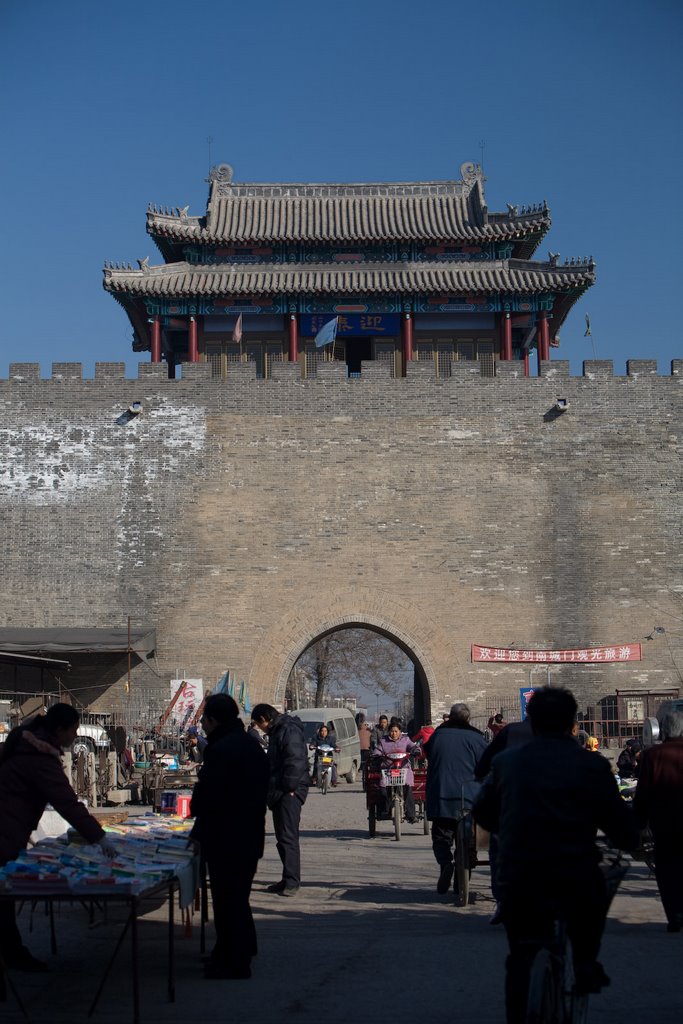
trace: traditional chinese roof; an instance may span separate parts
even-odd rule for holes
[[[425,182],[326,184],[281,183],[232,183],[232,171],[226,164],[212,170],[209,200],[205,217],[189,217],[187,207],[173,211],[149,208],[146,227],[166,259],[178,258],[178,245],[276,244],[280,243],[349,244],[388,242],[470,243],[513,240],[527,241],[514,255],[529,257],[550,226],[550,213],[545,202],[532,207],[508,206],[508,213],[489,213],[485,203],[482,171],[474,164],[462,165],[462,180]]]
[[[104,289],[114,294],[145,297],[201,297],[263,294],[306,295],[349,294],[464,294],[500,292],[524,293],[563,292],[581,293],[595,281],[595,268],[592,262],[557,265],[517,260],[470,263],[439,263],[357,264],[351,269],[329,264],[298,266],[277,264],[252,266],[224,264],[201,266],[183,263],[134,270],[130,268],[105,268]]]

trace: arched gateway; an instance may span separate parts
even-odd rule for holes
[[[411,608],[392,598],[388,594],[360,588],[350,588],[344,591],[337,591],[328,598],[323,595],[316,595],[292,612],[283,616],[267,634],[254,661],[249,681],[249,692],[270,693],[276,702],[282,702],[288,677],[297,660],[305,650],[322,637],[337,630],[358,627],[370,629],[388,638],[406,653],[415,666],[415,699],[416,715],[431,717],[434,708],[442,704],[450,673],[457,672],[457,655],[445,633],[422,615],[419,609]]]

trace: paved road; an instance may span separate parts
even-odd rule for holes
[[[250,982],[203,981],[199,959],[198,916],[190,939],[178,927],[176,1003],[168,1004],[165,993],[165,911],[152,912],[141,921],[142,1015],[143,1022],[238,1021],[247,1024],[353,1024],[395,1018],[428,1020],[430,1024],[503,1022],[502,979],[506,947],[504,930],[487,925],[492,908],[486,867],[473,872],[474,903],[464,909],[455,908],[452,898],[435,894],[436,867],[422,826],[408,826],[401,842],[395,843],[388,823],[379,823],[377,838],[368,839],[363,795],[358,784],[342,784],[324,797],[313,789],[305,806],[302,825],[303,886],[297,899],[289,900],[265,893],[265,886],[281,876],[271,832],[253,896],[260,950]],[[613,980],[610,990],[592,999],[589,1018],[592,1024],[625,1024],[626,1020],[679,1024],[683,1013],[683,934],[667,935],[656,888],[644,865],[634,865],[613,905],[603,946],[603,961]],[[89,928],[86,911],[75,905],[61,910],[57,919],[58,957],[51,959],[51,974],[39,977],[14,974],[32,1020],[52,1024],[85,1019],[89,1002],[120,928],[115,914]],[[132,1019],[128,948],[123,950],[93,1020],[121,1024]],[[28,908],[22,913],[22,929],[34,953],[49,958],[49,940],[45,916],[39,907],[33,915],[33,935],[29,935]],[[12,1000],[0,1012],[7,1024],[23,1020]]]

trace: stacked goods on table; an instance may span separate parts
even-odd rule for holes
[[[121,822],[107,829],[107,837],[116,848],[117,854],[113,859],[105,857],[99,846],[86,844],[75,832],[56,839],[45,839],[20,854],[17,859],[0,868],[0,893],[40,895],[68,894],[81,895],[85,893],[135,895],[176,877],[190,886],[196,859],[188,844],[190,823],[180,818],[148,814]]]

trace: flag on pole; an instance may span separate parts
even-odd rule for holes
[[[226,690],[228,679],[229,674],[227,670],[226,670],[219,679],[216,684],[212,692],[214,694],[224,693]]]
[[[239,314],[233,330],[232,337],[233,342],[240,343],[242,339],[243,325],[242,314]]]
[[[323,325],[323,326],[318,332],[315,337],[315,344],[318,349],[334,342],[335,340],[338,327],[338,317],[335,317]]]

